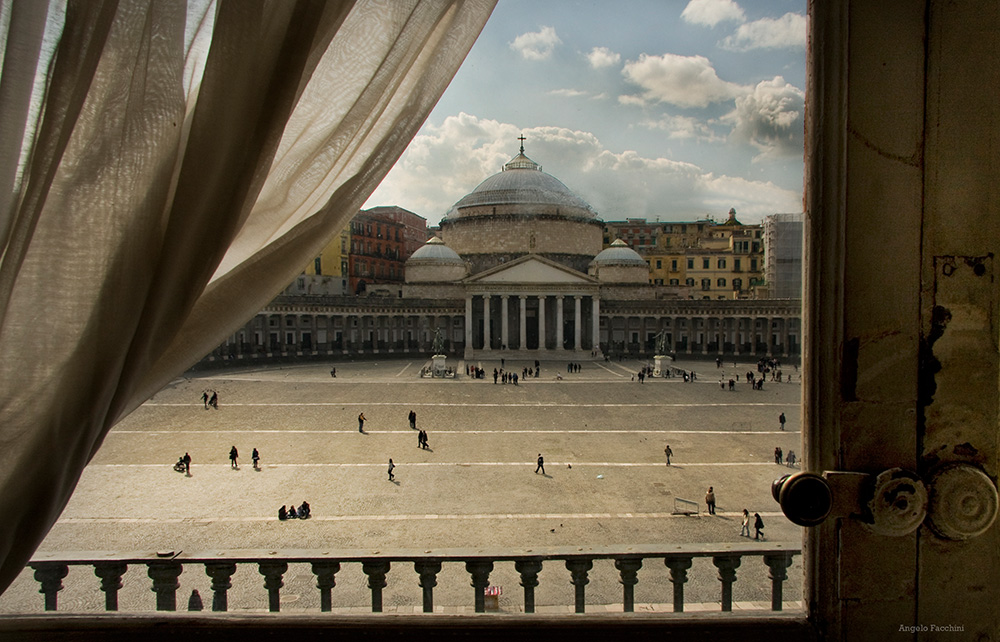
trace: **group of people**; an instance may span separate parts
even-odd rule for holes
[[[502,367],[500,369],[494,368],[493,373],[493,381],[495,385],[499,382],[503,384],[511,383],[514,385],[518,385],[518,376],[516,372],[505,372]],[[527,369],[524,374],[527,375]]]
[[[178,461],[173,466],[174,470],[178,472],[183,472],[190,476],[190,472],[191,456],[186,451],[183,456],[179,457]]]
[[[218,408],[218,395],[217,391],[213,390],[204,390],[203,393],[202,398],[205,410],[209,409],[210,407],[217,410]]]
[[[582,364],[578,363],[570,362],[567,365],[567,373],[578,373],[582,371]]]
[[[795,453],[791,450],[788,451],[787,458],[783,453],[782,449],[779,447],[775,447],[774,456],[775,463],[779,465],[786,464],[789,466],[794,466],[797,460]]]
[[[294,504],[287,507],[283,505],[278,511],[278,520],[283,521],[290,519],[308,519],[311,515],[311,508],[307,501],[303,501],[297,510]]]
[[[753,539],[758,540],[763,539],[764,522],[758,512],[753,515],[755,535]],[[742,526],[740,535],[748,537],[750,536],[750,517],[748,509],[744,509],[743,512]]]
[[[238,470],[239,468],[238,460],[239,454],[237,447],[233,445],[229,453],[229,457],[231,464],[231,468]],[[251,457],[254,470],[260,470],[259,461],[260,463],[260,458],[259,451],[255,448],[253,448]]]

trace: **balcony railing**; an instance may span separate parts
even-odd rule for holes
[[[484,613],[495,591],[487,591],[496,564],[512,563],[523,588],[523,612],[535,613],[535,592],[543,564],[562,563],[574,588],[574,612],[585,613],[587,577],[596,560],[612,560],[622,586],[622,610],[627,613],[635,611],[634,590],[642,565],[663,563],[669,571],[674,613],[685,611],[685,586],[694,558],[710,558],[718,573],[720,611],[733,610],[733,587],[743,558],[760,558],[767,567],[770,583],[771,611],[783,610],[783,586],[794,557],[801,553],[797,543],[748,542],[738,546],[710,544],[663,547],[644,546],[579,548],[571,547],[542,548],[525,553],[474,551],[470,549],[323,552],[315,551],[271,551],[259,550],[200,553],[173,552],[152,554],[82,553],[39,554],[28,564],[41,586],[46,611],[57,611],[59,592],[71,566],[90,566],[99,580],[106,611],[118,611],[118,592],[123,586],[122,578],[130,566],[145,566],[158,611],[177,611],[178,579],[187,567],[202,568],[211,580],[212,611],[229,611],[228,592],[238,565],[253,565],[263,578],[270,612],[280,611],[280,593],[289,564],[309,564],[320,593],[320,610],[327,613],[333,609],[335,578],[343,565],[358,564],[366,577],[373,613],[381,613],[388,572],[393,565],[412,565],[422,592],[422,612],[434,613],[434,589],[443,565],[462,564],[471,577],[471,602],[476,613]],[[671,601],[665,594],[659,602],[667,605]]]

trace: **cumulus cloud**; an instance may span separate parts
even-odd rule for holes
[[[672,115],[667,115],[657,119],[651,119],[640,122],[640,126],[653,130],[659,130],[667,132],[670,139],[693,139],[708,142],[723,142],[725,138],[716,133],[707,122],[693,117]]]
[[[597,69],[609,67],[619,64],[621,58],[620,54],[605,47],[594,47],[587,56],[587,58],[592,68]]]
[[[793,13],[788,13],[778,19],[766,18],[743,24],[738,27],[735,33],[722,40],[720,44],[723,48],[734,51],[745,51],[756,49],[805,48],[807,26],[805,16]]]
[[[691,0],[681,14],[681,18],[687,22],[704,26],[713,27],[724,21],[744,22],[746,18],[743,10],[737,3],[730,0]]]
[[[634,101],[638,98],[647,102],[663,102],[686,108],[705,107],[714,102],[728,101],[745,92],[745,88],[719,78],[710,61],[702,56],[684,56],[673,54],[665,54],[660,56],[641,54],[638,60],[626,62],[623,73],[626,79],[642,87],[643,93],[638,97],[623,98],[622,102]]]
[[[550,95],[570,98],[575,97],[585,96],[590,95],[586,92],[581,90],[567,88],[551,90],[547,93]]]
[[[544,60],[549,58],[557,45],[562,43],[554,28],[549,26],[544,26],[537,32],[529,32],[519,35],[510,44],[511,49],[521,54],[522,57],[528,60]]]
[[[692,163],[662,158],[646,158],[633,151],[614,152],[605,148],[593,133],[558,127],[536,127],[523,130],[510,124],[463,114],[447,118],[439,127],[426,125],[364,207],[398,205],[426,217],[432,226],[451,206],[518,153],[518,136],[524,134],[526,154],[592,205],[605,221],[631,217],[661,218],[665,220],[688,220],[707,215],[724,217],[731,206],[750,222],[778,211],[799,211],[802,195],[770,183],[714,174]]]
[[[736,98],[734,111],[722,118],[733,125],[732,135],[735,139],[749,143],[762,151],[757,159],[802,155],[803,143],[804,92],[778,76],[771,80],[759,82],[747,95]]]

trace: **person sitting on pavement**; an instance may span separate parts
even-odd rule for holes
[[[298,516],[295,508],[293,504],[292,506],[290,506],[287,513],[288,519],[296,519]]]
[[[307,501],[303,501],[298,510],[298,517],[301,519],[306,519],[310,517],[310,507]]]
[[[280,521],[284,521],[288,519],[288,516],[287,511],[285,506],[284,505],[279,509],[278,514],[278,518]]]

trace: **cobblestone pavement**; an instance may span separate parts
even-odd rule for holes
[[[700,373],[695,382],[672,379],[632,380],[640,362],[584,362],[582,372],[569,374],[563,362],[543,362],[541,377],[522,378],[519,386],[493,384],[491,373],[500,361],[479,363],[491,375],[486,379],[431,380],[418,377],[423,361],[385,360],[374,362],[336,362],[337,378],[330,377],[330,363],[220,372],[177,379],[114,428],[85,472],[69,504],[39,551],[206,551],[240,549],[283,549],[500,548],[695,543],[741,544],[740,524],[743,507],[764,516],[768,541],[799,542],[802,531],[784,518],[770,495],[770,482],[793,469],[774,463],[774,448],[800,451],[798,373],[792,383],[767,383],[760,392],[741,382],[734,391],[720,388],[719,379],[742,378],[752,364],[675,363]],[[72,568],[59,598],[61,611],[101,610],[104,602],[91,568]],[[546,564],[535,596],[540,610],[571,608],[574,591],[562,562]],[[463,564],[445,564],[434,593],[441,610],[471,609],[472,590]],[[666,567],[646,561],[634,592],[638,610],[659,610],[673,595]],[[292,565],[284,579],[282,610],[318,609],[319,597],[309,565]],[[386,610],[419,611],[421,593],[413,567],[393,566],[385,593]],[[738,608],[769,600],[770,583],[761,558],[746,558],[733,591]],[[597,561],[587,588],[588,605],[620,611],[621,587],[611,561]],[[719,583],[710,560],[696,558],[685,592],[692,608],[718,608]],[[336,609],[364,612],[371,596],[357,564],[343,566],[333,593]],[[241,566],[233,578],[229,609],[266,609],[267,597],[257,568]],[[0,612],[39,612],[43,601],[28,569],[0,599]],[[120,597],[122,610],[152,610],[155,601],[143,567],[129,570]],[[519,610],[521,590],[512,564],[497,563],[490,584],[504,586],[501,609]],[[179,607],[196,588],[210,607],[210,578],[190,566],[180,578]],[[277,521],[278,507],[307,500],[313,508],[311,520]],[[787,600],[801,599],[801,560],[796,557],[784,592]],[[410,409],[417,413],[417,427],[428,431],[430,449],[420,449],[406,418]],[[702,512],[690,516],[674,515],[675,499],[696,502]],[[175,472],[171,465],[186,451],[192,456],[191,476]],[[705,515],[704,496],[709,485],[717,492],[717,515]],[[208,389],[219,391],[219,410],[205,409],[201,396]],[[227,455],[234,444],[239,450],[239,469],[232,469]],[[534,363],[513,360],[505,364],[520,374]],[[249,457],[254,447],[261,453],[261,469],[254,470]],[[545,474],[535,474],[537,454],[545,457]],[[396,463],[394,483],[386,476],[389,457]],[[357,432],[357,415],[366,416],[365,434]],[[665,444],[673,450],[672,466],[664,463]],[[778,414],[784,412],[789,422],[779,431]]]

